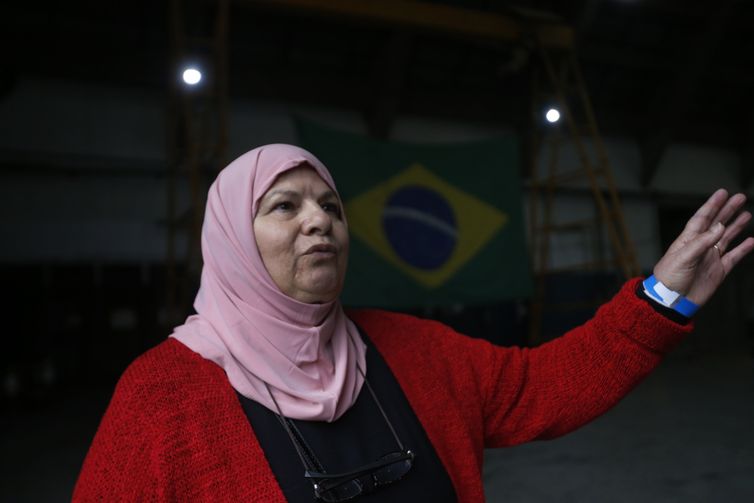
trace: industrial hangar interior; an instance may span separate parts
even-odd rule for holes
[[[479,0],[206,0],[135,1],[118,4],[75,0],[68,2],[11,2],[3,6],[2,26],[6,65],[0,77],[0,164],[3,244],[0,254],[8,327],[0,364],[2,419],[2,501],[43,502],[69,499],[86,454],[119,377],[135,357],[161,342],[191,313],[201,268],[200,232],[208,187],[221,168],[248,150],[269,143],[301,144],[317,154],[344,180],[405,175],[384,163],[394,149],[406,157],[422,151],[438,165],[412,165],[411,177],[429,169],[485,199],[493,208],[470,213],[474,228],[497,218],[513,237],[480,237],[468,251],[417,255],[395,243],[401,233],[383,222],[392,251],[385,251],[356,229],[343,301],[346,305],[380,307],[441,321],[460,332],[506,346],[538,347],[584,322],[631,277],[648,275],[698,206],[716,189],[752,194],[754,151],[754,40],[751,36],[754,8],[745,1],[685,2],[674,0],[580,0],[576,2]],[[713,299],[694,317],[695,330],[618,406],[578,431],[556,440],[485,451],[484,488],[487,501],[751,501],[754,487],[754,261],[743,259]],[[344,144],[351,142],[362,161],[334,169]],[[452,256],[449,267],[425,265]],[[368,188],[357,180],[353,200]],[[477,206],[458,202],[461,214]],[[464,216],[448,222],[461,227]],[[475,159],[461,167],[456,159]]]

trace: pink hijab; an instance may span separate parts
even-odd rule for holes
[[[336,192],[334,181],[324,165],[310,153],[297,147],[279,143],[257,148],[243,155],[222,170],[210,188],[202,233],[203,268],[200,287],[194,304],[197,314],[191,316],[170,335],[205,358],[216,363],[224,369],[233,388],[243,395],[277,412],[270,393],[274,396],[284,416],[297,419],[335,421],[355,403],[364,380],[359,368],[366,372],[365,347],[354,324],[345,315],[339,301],[322,304],[302,303],[282,293],[266,270],[256,244],[252,223],[260,200],[281,173],[305,163],[313,167],[325,183]]]

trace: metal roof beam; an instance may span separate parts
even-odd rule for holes
[[[531,36],[537,37],[546,48],[564,50],[572,48],[574,36],[572,28],[560,23],[509,17],[498,14],[410,0],[382,0],[378,2],[346,0],[236,0],[240,3],[262,5],[272,8],[292,10],[339,17],[344,17],[382,24],[394,27],[398,26],[436,31],[460,36],[484,38],[513,42]]]

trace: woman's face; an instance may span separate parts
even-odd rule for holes
[[[280,175],[260,200],[253,227],[257,245],[266,269],[282,292],[293,298],[306,303],[320,303],[335,300],[342,289],[347,263],[349,244],[348,232],[342,214],[342,209],[336,195],[310,166],[299,166]]]

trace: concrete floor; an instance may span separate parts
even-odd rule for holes
[[[742,352],[727,355],[671,357],[646,381],[612,411],[586,427],[561,439],[487,452],[485,466],[485,484],[489,502],[586,502],[599,501],[622,502],[754,502],[754,360]],[[50,399],[43,405],[16,407],[2,414],[0,444],[0,502],[67,502],[89,442],[108,399],[107,392],[86,388]]]
[[[553,441],[532,443],[508,449],[487,451],[485,466],[485,485],[489,502],[591,502],[595,501],[628,502],[754,502],[754,361],[747,354],[738,355],[670,358],[620,404],[602,417],[574,433]]]

